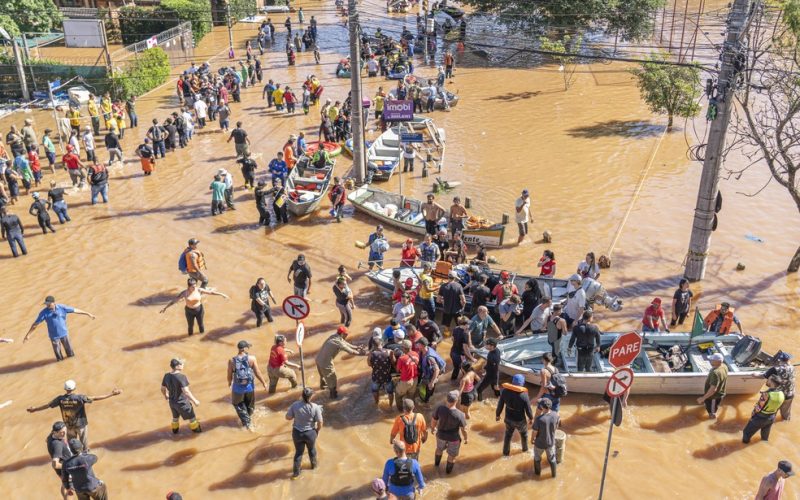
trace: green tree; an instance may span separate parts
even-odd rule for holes
[[[541,50],[560,54],[549,56],[560,64],[559,70],[562,74],[564,81],[565,90],[568,90],[572,83],[578,61],[578,57],[574,55],[578,52],[582,43],[582,37],[578,36],[574,38],[569,35],[566,35],[560,39],[552,40],[545,37],[540,37],[540,48]]]
[[[189,21],[192,23],[192,28],[193,38],[195,43],[199,42],[211,29],[212,25],[211,5],[208,0],[162,0],[157,10],[161,12],[163,17],[178,19],[182,22]]]
[[[2,7],[2,13],[13,19],[17,26],[19,31],[26,32],[49,32],[55,27],[60,25],[62,18],[60,11],[58,10],[52,0],[3,0],[0,4]]]
[[[698,102],[701,92],[699,76],[700,72],[699,66],[679,66],[668,63],[667,54],[655,54],[650,57],[650,61],[642,64],[641,68],[630,70],[636,77],[641,96],[653,112],[668,115],[668,128],[672,128],[674,116],[690,118],[698,115],[701,108]]]
[[[501,15],[507,23],[530,28],[532,27],[551,26],[561,29],[577,28],[600,27],[615,36],[619,35],[624,40],[640,40],[648,37],[652,29],[651,13],[664,5],[665,0],[462,0],[462,3],[473,7],[480,11]]]
[[[19,36],[20,32],[17,23],[9,16],[5,14],[0,14],[0,27],[4,28],[11,36]]]

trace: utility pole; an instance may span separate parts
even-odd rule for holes
[[[750,12],[749,0],[735,0],[727,21],[727,37],[722,50],[722,63],[716,87],[717,91],[716,103],[717,111],[715,119],[711,122],[695,211],[689,248],[686,259],[685,277],[691,281],[698,281],[704,278],[712,231],[716,228],[717,199],[719,194],[718,184],[720,168],[727,130],[733,106],[735,85],[738,73],[745,68],[740,67],[739,55],[746,48],[741,45],[744,33],[749,27],[748,19]]]
[[[234,50],[233,48],[234,44],[232,26],[231,10],[230,5],[230,0],[225,0],[226,22],[228,31],[229,43],[229,58],[234,59]]]
[[[106,66],[108,78],[112,77],[113,69],[113,64],[109,47],[105,24],[104,20],[102,18],[99,23],[101,29],[101,33],[103,46],[106,62]]]
[[[19,46],[15,37],[12,41],[12,45],[16,66],[17,71],[20,82],[22,94],[23,98],[27,101],[30,100],[30,94],[28,88],[26,77],[24,69],[22,62],[22,57]]]
[[[364,127],[364,116],[362,110],[361,77],[360,48],[359,23],[356,7],[356,0],[349,0],[348,7],[348,22],[350,42],[351,77],[351,103],[352,109],[351,114],[353,137],[353,166],[357,183],[360,185],[364,183],[366,175],[366,169]]]

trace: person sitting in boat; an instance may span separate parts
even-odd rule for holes
[[[329,154],[325,148],[321,144],[317,150],[314,154],[312,158],[312,163],[313,167],[319,169],[323,169],[332,163],[331,162]]]
[[[351,65],[349,56],[347,58],[340,60],[337,66],[337,76],[341,73],[347,72],[349,73],[351,69]]]
[[[455,264],[463,264],[466,260],[466,246],[462,239],[461,232],[456,232],[449,244],[449,249],[445,254],[445,260]]]
[[[725,335],[730,333],[731,327],[734,323],[740,334],[744,335],[742,326],[738,318],[735,314],[735,309],[730,307],[729,302],[723,302],[707,315],[704,321],[705,327],[707,332],[717,335]]]
[[[661,326],[669,334],[669,330],[666,324],[664,311],[662,307],[662,298],[657,297],[652,300],[651,305],[646,308],[642,321],[642,332],[657,332],[661,331]]]

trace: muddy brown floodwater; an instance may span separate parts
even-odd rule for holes
[[[47,237],[37,233],[34,218],[17,209],[28,228],[29,257],[13,260],[4,245],[0,251],[3,294],[0,334],[18,341],[1,347],[0,398],[14,403],[1,410],[0,489],[15,498],[57,498],[59,486],[47,462],[45,439],[58,410],[29,414],[24,410],[60,394],[64,379],[76,379],[80,393],[98,395],[120,386],[124,395],[89,406],[91,447],[100,459],[94,470],[108,485],[111,498],[160,498],[173,488],[189,499],[251,498],[365,498],[391,452],[388,436],[395,410],[372,402],[364,358],[345,356],[337,360],[341,398],[334,402],[320,394],[327,424],[319,440],[320,468],[290,482],[292,443],[284,411],[299,394],[283,386],[270,398],[259,390],[254,433],[240,430],[225,384],[225,367],[239,340],[247,339],[264,367],[275,333],[293,334],[294,323],[280,313],[274,324],[256,330],[246,293],[257,277],[266,277],[279,301],[292,291],[285,278],[290,261],[299,251],[307,255],[314,274],[305,361],[310,385],[319,385],[312,358],[339,321],[330,289],[338,264],[346,264],[356,280],[355,342],[365,342],[372,327],[388,324],[389,302],[355,266],[367,255],[353,241],[366,239],[376,222],[350,211],[342,224],[331,223],[325,204],[318,214],[265,233],[257,228],[252,192],[236,189],[237,211],[210,218],[207,186],[217,168],[233,168],[233,149],[212,126],[197,135],[190,148],[168,156],[152,177],[142,177],[138,163],[130,160],[112,176],[109,205],[90,206],[88,191],[69,196],[73,222]],[[431,115],[447,132],[447,155],[442,178],[463,181],[456,194],[473,198],[473,212],[495,219],[513,210],[513,201],[524,186],[532,191],[535,220],[530,240],[492,252],[506,269],[532,273],[545,245],[533,242],[544,229],[552,231],[559,276],[571,274],[587,250],[606,254],[650,156],[662,140],[602,282],[626,301],[621,313],[599,312],[601,329],[634,329],[652,296],[670,297],[681,273],[701,169],[686,158],[686,138],[703,137],[705,121],[682,123],[661,139],[666,119],[650,114],[622,64],[580,66],[573,87],[565,93],[557,68],[499,69],[460,66],[450,87],[462,97],[457,109]],[[614,432],[606,498],[751,498],[762,476],[784,458],[800,463],[796,423],[777,423],[769,443],[740,444],[740,433],[755,397],[728,397],[718,422],[707,421],[693,397],[632,397],[622,426]],[[738,180],[721,181],[724,202],[705,281],[692,286],[704,311],[723,299],[734,303],[747,332],[760,336],[769,352],[781,348],[800,355],[797,333],[798,278],[783,271],[800,238],[797,213],[786,194],[774,182],[756,197],[745,197],[768,180],[765,168],[753,167]],[[562,425],[569,436],[565,461],[556,480],[533,478],[531,461],[516,445],[510,458],[501,458],[502,424],[494,421],[493,400],[474,407],[469,445],[463,447],[452,477],[433,469],[433,441],[421,448],[427,498],[506,497],[594,498],[598,491],[608,420],[606,405],[597,397],[570,394],[562,405]],[[335,25],[332,3],[302,2],[334,42],[323,41],[323,65],[315,66],[309,53],[298,54],[298,66],[289,69],[281,51],[264,56],[266,77],[297,87],[308,72],[322,76],[327,98],[345,99],[349,83],[333,76],[336,61],[345,54],[345,29]],[[175,268],[176,258],[190,236],[201,239],[212,285],[231,296],[207,300],[206,334],[187,338],[180,305],[161,315],[157,312],[185,281]],[[291,117],[264,110],[260,88],[249,88],[232,110],[250,133],[261,171],[291,132],[316,133],[316,113]],[[172,357],[184,357],[204,433],[171,435],[169,411],[159,392],[160,379]],[[21,339],[49,293],[60,301],[95,313],[97,320],[72,315],[68,320],[77,357],[55,364],[43,329],[24,346]],[[124,144],[128,159],[152,116],[162,118],[176,106],[172,83],[140,99],[140,129],[128,131]],[[217,32],[198,48],[198,60],[209,58],[225,47],[225,33]],[[416,173],[404,179],[404,193],[422,197],[432,182]],[[368,78],[363,85],[368,96],[391,83]],[[800,488],[795,478],[787,481],[786,496],[796,499]],[[395,253],[407,235],[388,229]],[[256,26],[238,24],[237,44]],[[15,115],[0,122],[3,130],[24,117]],[[40,128],[51,125],[46,114],[35,113]],[[350,162],[341,156],[336,170],[345,174]],[[737,261],[746,264],[746,271],[735,272]],[[729,165],[745,164],[731,154]],[[512,226],[506,241],[517,239]],[[380,13],[379,2],[366,5]],[[421,409],[429,419],[433,406]],[[433,67],[417,71],[432,76]]]

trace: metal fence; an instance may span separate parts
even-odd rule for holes
[[[173,66],[180,66],[193,57],[194,51],[191,22],[184,22],[174,27],[157,34],[153,36],[156,42],[156,46],[161,47],[167,54]],[[135,59],[139,53],[143,52],[149,48],[148,44],[150,40],[144,40],[134,44],[128,45],[111,53],[111,58],[114,65],[116,65],[132,58]]]

